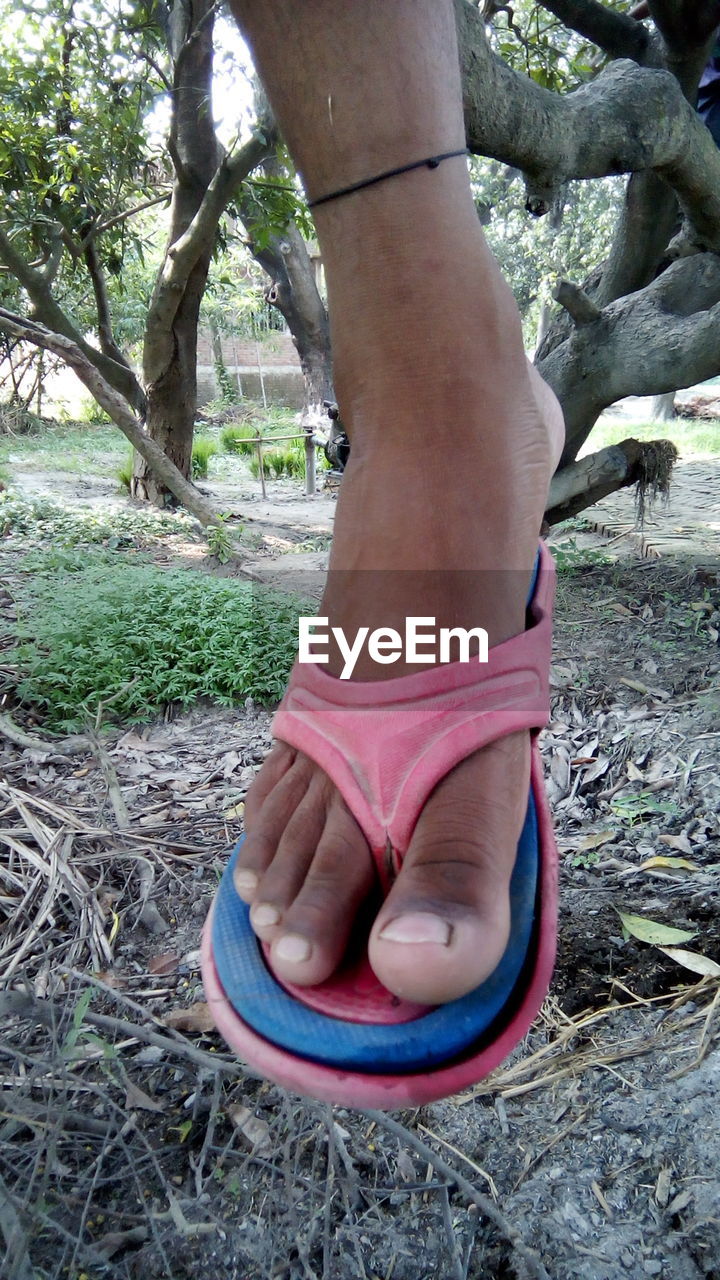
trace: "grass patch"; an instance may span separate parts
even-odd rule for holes
[[[120,483],[121,489],[130,494],[134,467],[134,452],[131,450],[126,459],[116,472],[117,477]]]
[[[216,441],[208,436],[199,436],[194,439],[192,450],[192,461],[191,466],[193,479],[207,479],[210,459],[219,452],[219,447]]]
[[[236,455],[252,455],[255,451],[256,429],[247,424],[231,424],[222,429],[220,436],[220,443],[223,451]]]
[[[20,589],[21,618],[16,627],[17,644],[10,659],[19,666],[18,694],[26,702],[43,711],[49,729],[72,730],[96,714],[99,704],[107,705],[112,720],[136,722],[151,719],[170,704],[185,708],[203,697],[226,706],[242,703],[248,696],[264,704],[281,698],[297,649],[297,620],[304,607],[299,600],[244,582],[217,579],[189,570],[166,572],[146,564],[109,563],[109,557],[83,556],[58,567],[56,562],[35,557],[34,574]]]
[[[102,475],[111,473],[124,463],[128,441],[113,424],[89,425],[75,422],[46,424],[35,433],[0,437],[0,464],[9,468],[11,472],[16,468],[39,470],[61,471],[77,474],[92,472]]]
[[[720,425],[701,420],[677,418],[669,422],[648,421],[639,423],[624,419],[619,421],[610,416],[605,416],[598,422],[580,455],[594,452],[629,438],[645,441],[664,439],[672,441],[683,455],[716,455],[720,453]]]
[[[282,448],[269,448],[263,452],[263,465],[265,473],[275,479],[279,479],[283,477],[305,477],[305,454],[304,445],[291,443]],[[254,478],[259,478],[260,469],[258,456],[253,456],[250,461],[250,471]]]
[[[178,535],[196,534],[196,522],[187,514],[180,512],[162,512],[152,508],[103,511],[97,508],[67,506],[44,497],[30,498],[10,488],[0,493],[0,537],[22,539],[24,546],[50,543],[57,548],[104,545],[112,550],[133,545],[147,545],[157,538]]]

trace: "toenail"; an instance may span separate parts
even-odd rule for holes
[[[431,913],[413,913],[397,917],[384,927],[379,936],[379,940],[406,943],[432,943],[446,945],[450,943],[452,931],[451,926],[445,921]]]
[[[234,881],[237,891],[243,893],[250,895],[254,893],[258,884],[258,877],[254,871],[241,869],[236,871],[234,877]]]
[[[260,927],[267,927],[277,924],[280,918],[280,912],[274,906],[265,903],[253,907],[251,915],[253,925]]]
[[[280,959],[296,963],[307,961],[310,957],[312,948],[308,940],[298,935],[287,934],[280,939],[274,948],[274,954]]]

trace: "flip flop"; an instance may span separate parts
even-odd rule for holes
[[[203,931],[202,972],[207,1000],[219,1031],[241,1058],[268,1078],[293,1091],[343,1106],[392,1109],[427,1104],[477,1083],[497,1067],[527,1033],[548,990],[555,958],[557,907],[557,852],[543,782],[536,732],[547,722],[554,568],[550,554],[541,543],[528,606],[526,632],[490,649],[488,663],[458,662],[385,681],[352,683],[333,678],[315,664],[295,665],[286,695],[272,725],[273,736],[309,754],[334,781],[367,838],[385,894],[398,870],[418,817],[432,789],[454,766],[488,743],[519,730],[531,730],[531,791],[510,885],[511,937],[496,970],[476,990],[436,1009],[400,1000],[381,986],[368,964],[366,946],[374,903],[356,927],[354,941],[342,965],[326,982],[312,987],[294,986],[275,977],[269,963],[269,948],[260,943],[249,924],[249,908],[235,892],[232,877],[242,838],[228,864]]]

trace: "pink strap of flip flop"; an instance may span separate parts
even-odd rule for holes
[[[440,666],[386,681],[361,682],[341,681],[315,664],[295,664],[285,697],[272,723],[272,735],[309,755],[333,780],[368,839],[384,884],[398,866],[385,863],[390,849],[401,854],[407,849],[417,818],[432,789],[458,763],[487,744],[516,731],[540,729],[548,720],[552,606],[554,594],[554,565],[547,549],[540,543],[538,575],[529,611],[530,621],[527,631],[491,649],[487,664],[473,660]]]

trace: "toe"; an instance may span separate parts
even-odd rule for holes
[[[331,800],[324,829],[298,894],[283,915],[281,927],[276,930],[271,950],[273,967],[280,978],[301,985],[314,985],[327,979],[337,967],[344,955],[358,910],[375,883],[375,873],[367,843],[359,827],[340,798],[335,794]]]
[[[312,778],[302,799],[285,821],[282,831],[274,842],[272,858],[259,878],[252,902],[250,920],[257,935],[265,942],[273,941],[288,909],[296,899],[308,874],[326,826],[329,786],[318,773]],[[264,821],[262,825],[263,838],[268,840]]]
[[[369,957],[373,970],[388,989],[401,998],[431,1004],[442,1003],[461,997],[484,981],[496,967],[506,947],[510,929],[509,884],[527,801],[528,756],[527,735],[518,735],[477,754],[453,770],[431,796],[421,816],[400,873],[375,922],[369,943]]]
[[[249,903],[254,901],[260,880],[271,865],[285,830],[305,798],[312,781],[313,773],[306,758],[292,752],[292,759],[288,757],[289,747],[273,759],[269,756],[248,793],[245,816],[246,837],[240,849],[234,875],[235,888],[241,898]],[[268,777],[263,776],[267,765]]]

